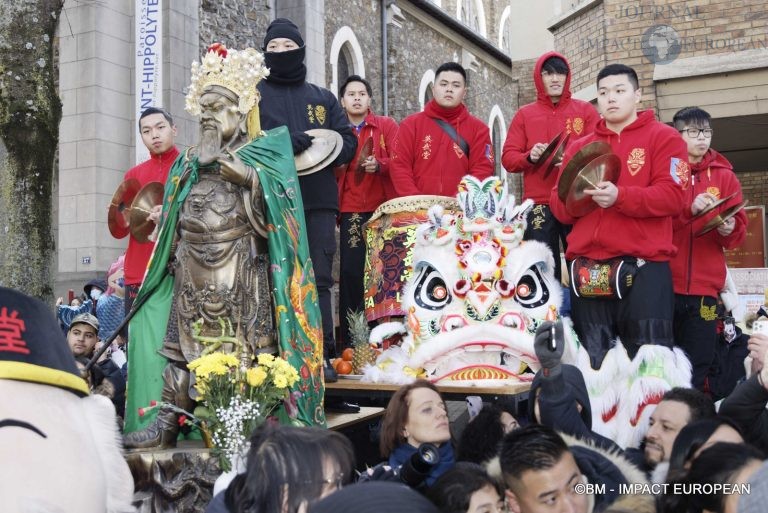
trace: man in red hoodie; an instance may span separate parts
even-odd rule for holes
[[[390,168],[390,175],[397,197],[413,195],[432,195],[453,196],[457,194],[457,187],[463,176],[470,174],[482,180],[493,174],[493,155],[489,129],[483,121],[471,115],[463,102],[467,91],[466,72],[462,66],[454,62],[447,62],[437,68],[432,92],[434,97],[425,107],[423,111],[407,117],[400,125]]]
[[[549,245],[554,257],[556,278],[560,281],[561,275],[560,241],[567,250],[566,239],[569,228],[554,218],[549,207],[550,192],[556,183],[557,173],[552,172],[545,178],[545,169],[537,167],[540,157],[550,141],[559,133],[570,134],[575,139],[592,133],[599,119],[598,113],[590,103],[571,98],[570,83],[571,78],[569,65],[564,56],[555,52],[547,52],[537,60],[533,75],[537,93],[537,100],[520,108],[512,119],[503,148],[502,163],[507,172],[523,173],[523,199],[532,199],[536,205],[528,213],[525,239],[537,240]]]
[[[342,342],[348,346],[352,341],[347,320],[347,311],[363,312],[364,307],[363,298],[364,286],[363,279],[366,249],[363,226],[380,204],[394,197],[394,190],[389,176],[390,156],[398,128],[396,122],[390,117],[374,115],[371,109],[372,89],[369,82],[360,76],[351,75],[340,88],[340,102],[357,136],[357,150],[352,161],[341,169],[337,176],[339,195],[340,227],[340,263],[339,312]],[[370,155],[360,163],[360,154],[365,147],[370,147]]]
[[[743,210],[716,229],[701,236],[695,236],[715,214],[703,215],[697,219],[692,218],[719,199],[733,196],[715,211],[720,212],[742,202],[742,193],[740,184],[730,164],[721,154],[710,148],[712,135],[711,118],[707,112],[697,107],[688,107],[676,112],[672,122],[687,145],[689,162],[691,166],[691,186],[684,192],[683,211],[675,221],[673,241],[678,251],[671,264],[675,296],[674,327],[675,343],[686,352],[693,366],[692,385],[703,390],[706,377],[714,358],[717,338],[715,313],[718,294],[725,287],[726,265],[723,249],[731,249],[740,245],[745,238],[747,217]]]
[[[165,184],[171,166],[179,154],[174,142],[177,131],[170,114],[162,109],[151,107],[143,111],[139,120],[139,125],[142,141],[150,153],[150,158],[126,172],[124,180],[134,178],[143,186],[151,182],[160,182]],[[139,242],[133,235],[129,233],[129,242],[125,257],[124,269],[125,293],[125,311],[127,316],[143,280],[147,265],[154,246],[154,242]]]
[[[669,261],[677,251],[672,240],[672,222],[681,213],[683,193],[690,181],[685,144],[672,128],[656,120],[652,110],[636,111],[642,96],[636,73],[630,66],[611,64],[600,71],[597,78],[598,106],[603,118],[597,125],[594,133],[569,145],[563,162],[567,163],[573,154],[592,141],[606,141],[621,161],[621,169],[617,182],[601,181],[585,191],[598,207],[579,218],[568,212],[555,187],[551,190],[550,203],[553,213],[561,222],[573,225],[565,257],[571,265],[571,297],[572,317],[577,334],[589,353],[592,367],[598,370],[606,353],[618,335],[632,359],[642,344],[659,344],[671,347],[674,343],[672,322],[674,302]]]

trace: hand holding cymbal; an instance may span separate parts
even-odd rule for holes
[[[584,190],[584,193],[592,197],[592,199],[600,208],[607,208],[611,206],[616,202],[618,195],[618,188],[611,182],[607,181],[604,181],[594,184],[593,188]]]

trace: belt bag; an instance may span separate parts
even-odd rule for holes
[[[614,299],[623,299],[628,294],[633,283],[634,277],[639,269],[646,261],[632,257],[618,257],[606,260],[596,260],[585,257],[579,257],[572,261],[570,266],[571,286],[576,297]]]

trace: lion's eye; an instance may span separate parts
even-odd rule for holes
[[[431,310],[437,310],[441,309],[451,302],[451,295],[442,276],[436,269],[428,265],[426,265],[420,268],[416,281],[416,285],[414,291],[414,300],[420,307]]]
[[[549,290],[541,274],[537,265],[532,265],[517,282],[515,298],[518,304],[525,308],[535,308],[545,304],[549,301]]]

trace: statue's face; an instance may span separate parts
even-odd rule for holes
[[[199,102],[202,111],[201,116],[201,129],[203,136],[209,131],[216,131],[220,136],[220,140],[225,142],[230,140],[237,130],[244,116],[237,110],[237,106],[234,101],[222,94],[217,92],[207,92],[201,96]]]

